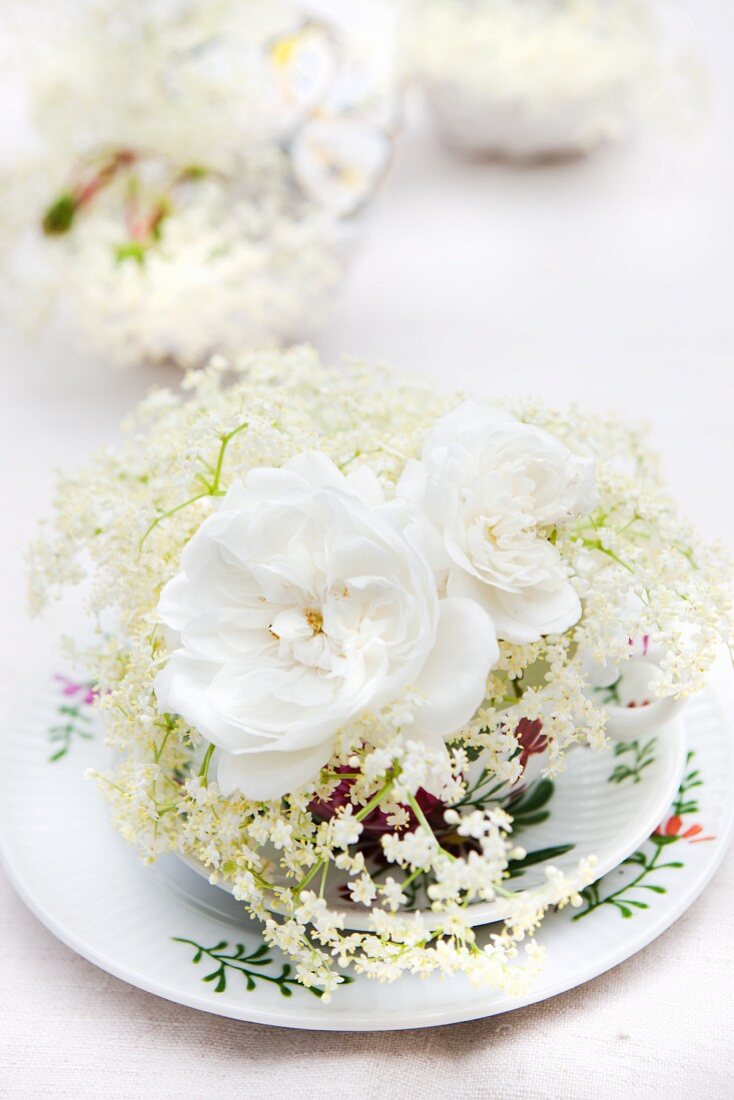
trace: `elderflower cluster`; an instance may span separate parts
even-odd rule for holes
[[[309,338],[325,322],[358,239],[362,211],[370,204],[389,166],[397,116],[397,91],[389,52],[335,22],[313,16],[295,0],[228,0],[209,6],[181,0],[135,6],[116,0],[90,0],[67,12],[47,0],[18,5],[11,0],[3,19],[7,41],[24,60],[24,83],[38,150],[2,182],[3,213],[0,224],[10,305],[33,324],[45,319],[51,304],[61,308],[95,348],[119,363],[169,359],[183,367],[199,366],[214,352]]]
[[[451,143],[470,150],[522,157],[587,149],[628,129],[631,119],[664,102],[671,80],[662,57],[661,35],[649,0],[420,0],[409,5],[404,37],[408,65],[424,87],[441,129]]]
[[[530,401],[514,401],[502,412],[354,363],[341,372],[325,369],[308,348],[246,355],[186,375],[183,393],[155,390],[127,425],[124,443],[101,452],[86,470],[59,478],[54,515],[31,550],[30,591],[35,611],[64,587],[85,580],[98,639],[79,653],[99,688],[101,714],[116,764],[98,779],[118,830],[149,861],[173,851],[204,869],[211,882],[226,885],[263,927],[265,938],[292,958],[299,981],[332,993],[346,968],[387,983],[405,974],[467,974],[471,982],[518,993],[543,963],[532,937],[548,907],[578,903],[578,892],[595,876],[591,857],[569,872],[547,866],[542,884],[517,892],[508,881],[509,862],[525,856],[512,834],[512,806],[502,796],[522,775],[523,729],[542,729],[551,771],[575,741],[603,745],[605,713],[596,706],[585,675],[590,660],[630,661],[630,638],[651,637],[662,654],[659,694],[684,695],[698,690],[720,639],[730,633],[732,612],[724,552],[700,544],[667,499],[645,433],[607,417],[552,412]],[[437,522],[456,495],[433,496],[431,455],[459,419],[462,454],[470,454],[474,432],[493,441],[497,470],[510,477],[525,445],[536,462],[562,462],[569,480],[540,479],[566,494],[560,511],[536,496],[539,527],[512,532],[453,526],[452,543],[464,536],[478,573],[467,581],[452,558],[437,598],[412,539],[422,514]],[[284,609],[256,624],[257,616],[288,571],[290,588],[320,564],[309,543],[323,529],[348,531],[333,552],[406,570],[394,592],[374,574],[327,590],[324,614]],[[388,654],[362,683],[359,662],[350,667],[342,694],[327,696],[351,659],[329,650],[333,633],[351,620],[376,584],[369,629],[380,619]],[[517,539],[533,570],[543,566],[545,589],[501,600],[493,586],[497,560],[480,538]],[[217,645],[234,646],[235,662],[252,658],[253,646],[236,647],[236,630],[258,629],[268,690],[240,663],[234,708],[215,710],[228,681],[214,677]],[[482,631],[494,620],[499,642],[486,632],[482,667],[461,634],[440,650],[441,624],[459,611]],[[293,514],[300,535],[286,538],[293,559],[270,552],[232,567],[238,553],[258,554],[257,539],[274,537]],[[480,942],[471,920],[477,902],[502,903],[505,923]],[[443,716],[480,674],[483,678],[470,718],[444,732]],[[215,604],[224,591],[233,606],[249,598],[258,577],[268,593],[233,618]],[[279,494],[273,520],[244,540],[236,533],[266,516],[272,494]],[[416,654],[434,641],[436,658],[424,683]],[[459,649],[452,694],[434,694]],[[401,646],[422,600],[425,607],[407,651]],[[399,610],[402,634],[389,635],[391,600]],[[282,698],[278,669],[299,669]],[[205,629],[221,614],[224,634],[205,638]],[[236,726],[236,707],[246,709],[247,729]],[[256,723],[263,732],[256,746],[246,740]],[[203,707],[199,684],[212,684]],[[184,621],[191,608],[198,618],[190,629]],[[321,728],[327,712],[339,728]],[[203,658],[187,648],[203,641]]]

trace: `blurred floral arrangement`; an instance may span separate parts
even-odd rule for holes
[[[619,137],[642,115],[670,110],[669,94],[684,70],[663,60],[661,28],[650,0],[411,0],[407,6],[404,35],[407,64],[425,91],[439,129],[448,143],[465,152],[519,159],[534,159],[585,152],[606,140]]]
[[[530,401],[480,405],[353,362],[344,373],[326,370],[308,348],[220,359],[186,376],[183,393],[156,391],[140,407],[121,446],[104,450],[87,470],[58,481],[55,518],[31,551],[31,592],[36,611],[64,586],[91,579],[91,609],[100,637],[79,656],[90,671],[117,764],[111,773],[97,776],[119,830],[149,861],[171,850],[205,868],[211,882],[227,884],[276,945],[295,961],[298,981],[331,994],[348,968],[384,982],[404,974],[467,973],[472,981],[519,993],[541,965],[542,951],[531,938],[547,907],[579,902],[578,891],[594,877],[592,859],[582,859],[570,876],[550,866],[541,887],[513,891],[507,881],[510,862],[523,857],[499,793],[522,778],[532,737],[542,730],[547,769],[558,770],[572,744],[605,745],[605,717],[588,686],[591,673],[632,659],[631,639],[646,639],[663,653],[653,690],[662,699],[698,691],[722,638],[730,637],[732,609],[724,553],[699,543],[666,497],[646,434],[609,417],[554,413]],[[506,921],[481,944],[471,923],[474,902],[502,899]],[[360,926],[345,917],[344,902],[364,915]],[[417,882],[424,888],[424,904],[413,906]]]
[[[10,37],[23,56],[38,151],[6,186],[5,244],[23,297],[39,315],[49,303],[62,302],[92,343],[118,361],[172,360],[184,367],[200,364],[215,350],[302,338],[322,325],[354,248],[359,215],[370,202],[388,166],[398,115],[393,67],[369,42],[287,0],[224,0],[203,6],[186,0],[133,6],[116,0],[91,0],[68,11],[37,1],[21,7]],[[43,34],[39,36],[39,11],[44,11]]]

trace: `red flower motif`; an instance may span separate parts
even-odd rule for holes
[[[542,733],[543,727],[542,721],[538,719],[532,720],[523,717],[516,727],[515,734],[521,747],[520,765],[524,769],[529,758],[533,755],[541,754],[546,751],[548,743],[547,737]]]
[[[698,843],[717,839],[714,835],[710,835],[702,836],[703,830],[703,826],[697,823],[690,826],[682,832],[684,820],[678,815],[672,815],[668,820],[660,825],[655,831],[655,835],[688,840],[689,843]]]

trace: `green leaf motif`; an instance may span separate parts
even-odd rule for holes
[[[624,742],[616,742],[614,749],[614,757],[631,756],[631,760],[627,759],[618,764],[610,775],[608,781],[619,784],[631,778],[635,784],[640,782],[643,770],[655,762],[655,753],[656,739],[654,737],[644,744],[640,744],[638,741]]]
[[[582,919],[602,907],[613,907],[625,920],[633,917],[636,911],[649,909],[649,903],[640,899],[640,891],[647,891],[656,895],[667,894],[667,887],[649,879],[663,871],[678,870],[685,866],[682,860],[667,860],[663,862],[664,854],[670,845],[678,843],[683,839],[681,817],[700,811],[698,801],[689,797],[689,792],[703,784],[698,769],[690,769],[684,774],[671,809],[671,815],[667,822],[673,826],[672,832],[655,831],[643,847],[630,855],[621,866],[635,867],[637,872],[631,880],[606,894],[601,893],[605,886],[618,876],[620,867],[581,892],[586,907],[570,918],[575,921]],[[686,767],[689,768],[695,754],[691,751],[687,754]],[[643,746],[642,753],[648,746]]]
[[[228,975],[239,974],[244,981],[246,991],[251,992],[255,990],[259,981],[275,985],[283,997],[291,997],[294,986],[307,991],[318,998],[323,996],[323,990],[315,987],[306,987],[292,975],[292,966],[287,963],[282,963],[279,973],[268,973],[262,968],[274,966],[267,944],[262,943],[253,951],[248,953],[244,944],[238,942],[231,947],[228,941],[222,940],[210,947],[206,947],[189,938],[172,937],[174,942],[187,944],[194,948],[192,963],[197,964],[204,959],[215,967],[201,979],[205,982],[213,984],[213,992],[218,993],[226,992]],[[350,984],[354,979],[344,975],[341,984]]]

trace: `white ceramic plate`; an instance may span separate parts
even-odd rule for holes
[[[675,717],[653,734],[636,742],[617,744],[615,750],[597,751],[579,745],[569,752],[564,770],[555,780],[541,778],[544,756],[531,757],[529,769],[536,778],[505,804],[515,820],[513,834],[527,853],[526,859],[513,867],[513,889],[535,888],[545,882],[545,868],[550,864],[571,875],[583,856],[595,854],[597,877],[602,877],[626,859],[645,840],[660,821],[676,793],[686,759],[686,738],[682,718]],[[345,898],[346,877],[332,874],[326,892],[330,907],[344,914],[346,928],[368,930],[369,910]],[[504,919],[508,911],[506,900],[473,904],[469,910],[474,927]],[[194,858],[179,857],[194,871],[208,880],[209,871]],[[430,911],[423,909],[425,922],[429,928],[441,918],[431,919]],[[425,896],[417,896],[415,909],[426,904]],[[219,888],[232,892],[228,883]]]
[[[86,767],[106,765],[107,753],[80,694],[59,695],[65,685],[25,694],[17,711],[5,726],[4,765],[0,778],[0,819],[3,859],[12,881],[31,910],[64,942],[103,969],[147,991],[205,1011],[266,1024],[324,1030],[385,1030],[453,1023],[503,1012],[550,997],[591,979],[638,951],[673,923],[706,885],[722,858],[733,824],[731,716],[734,700],[731,666],[721,661],[706,692],[687,706],[683,719],[690,758],[675,809],[665,814],[662,833],[642,844],[630,860],[590,887],[582,910],[565,910],[547,917],[538,938],[547,949],[546,967],[530,991],[521,999],[472,987],[463,976],[436,981],[407,977],[388,987],[359,977],[326,1004],[296,985],[278,953],[264,948],[255,924],[243,919],[239,905],[174,859],[146,869],[110,826],[106,807],[93,784],[82,779]],[[51,754],[63,753],[51,764]]]

